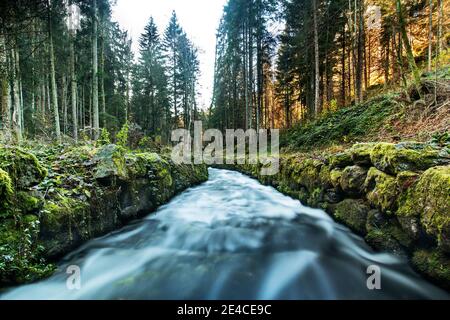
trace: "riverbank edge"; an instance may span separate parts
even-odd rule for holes
[[[175,165],[169,157],[150,152],[126,150],[116,145],[72,147],[55,152],[56,156],[37,157],[32,153],[17,147],[0,147],[0,287],[5,287],[32,282],[51,275],[55,269],[52,263],[91,239],[105,235],[122,227],[131,221],[148,215],[186,189],[204,182],[208,179],[208,170],[206,165]]]
[[[364,238],[371,247],[378,251],[387,251],[407,258],[414,269],[432,282],[445,289],[450,291],[450,154],[448,146],[441,146],[430,143],[404,142],[399,144],[385,143],[360,143],[342,152],[322,157],[305,153],[283,155],[280,160],[280,172],[273,176],[260,176],[261,165],[218,165],[217,168],[234,170],[255,178],[265,185],[273,186],[279,191],[311,207],[323,209],[338,222],[345,225]]]

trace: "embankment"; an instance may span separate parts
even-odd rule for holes
[[[244,165],[231,168],[248,174],[309,206],[323,209],[340,222],[348,226],[363,237],[372,247],[381,251],[388,251],[408,257],[416,270],[446,289],[450,289],[450,150],[448,146],[431,143],[404,142],[399,144],[385,143],[369,143],[357,144],[342,152],[325,156],[298,153],[282,156],[280,173],[274,176],[260,176],[260,166]]]
[[[146,215],[167,202],[175,195],[189,187],[207,180],[208,175],[206,166],[175,165],[170,158],[153,153],[128,151],[116,145],[107,145],[102,147],[88,146],[75,147],[35,148],[34,154],[16,147],[0,146],[0,287],[33,281],[51,274],[54,268],[51,262],[74,249],[88,240],[105,234],[119,228],[132,220]]]

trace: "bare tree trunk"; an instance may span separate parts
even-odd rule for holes
[[[97,0],[93,0],[93,14],[92,18],[93,22],[93,32],[92,45],[93,57],[92,74],[93,78],[92,85],[92,104],[93,132],[94,140],[98,140],[100,132],[99,117],[99,104],[98,79],[98,28],[97,5]]]
[[[443,0],[439,0],[439,9],[438,28],[438,48],[437,52],[438,56],[441,54],[444,48],[443,30],[444,10],[443,4]]]
[[[78,127],[77,104],[77,82],[75,74],[75,61],[74,40],[72,32],[70,38],[70,69],[71,77],[70,75],[71,87],[71,101],[72,115],[73,137],[75,141],[78,141]]]
[[[14,42],[14,47],[11,51],[11,56],[12,78],[12,93],[13,107],[12,124],[12,128],[15,133],[17,141],[20,143],[22,141],[21,118],[21,107],[20,100],[19,83],[18,54],[16,46],[16,42]]]
[[[55,128],[56,137],[58,141],[61,141],[61,135],[60,124],[59,111],[57,94],[57,90],[55,66],[55,61],[53,41],[53,37],[51,17],[51,5],[49,0],[48,2],[48,18],[49,46],[50,64],[51,82],[52,94],[51,96],[54,114]]]
[[[364,27],[363,12],[364,2],[363,0],[359,0],[359,6],[354,8],[357,13],[358,11],[358,29],[357,52],[356,76],[356,93],[358,103],[363,103],[363,75],[364,53]]]
[[[3,52],[1,63],[5,67],[1,76],[1,113],[0,113],[2,124],[3,136],[6,141],[10,141],[10,122],[11,124],[10,117],[11,104],[10,89],[10,85],[8,79],[8,59],[5,38],[1,36],[0,41],[0,52]]]
[[[401,0],[396,0],[397,15],[398,15],[400,31],[401,32],[402,40],[403,45],[406,51],[408,63],[410,68],[413,75],[414,81],[417,88],[420,84],[420,74],[415,61],[412,50],[408,37],[406,30],[406,24],[404,16],[402,7]]]
[[[433,32],[433,0],[429,0],[429,27],[428,46],[428,72],[430,72],[432,68],[432,52]]]
[[[102,123],[103,127],[106,127],[106,103],[105,92],[104,81],[105,77],[104,76],[105,72],[104,67],[105,63],[104,50],[104,23],[102,20],[101,25],[101,33],[100,42],[101,40],[100,49],[100,92],[101,102],[102,118]]]
[[[314,104],[315,116],[319,116],[321,112],[320,101],[320,71],[319,50],[318,27],[318,18],[317,16],[318,12],[317,4],[317,0],[313,0],[313,17],[314,39],[315,73],[315,97]]]

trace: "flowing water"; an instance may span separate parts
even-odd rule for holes
[[[90,241],[78,250],[67,256],[60,264],[59,271],[49,279],[30,285],[18,287],[5,293],[1,298],[6,299],[269,299],[404,299],[413,298],[448,299],[449,295],[426,281],[412,271],[405,260],[386,253],[374,253],[361,238],[353,234],[345,227],[335,223],[325,212],[302,206],[299,201],[294,200],[239,173],[224,170],[210,169],[210,179],[202,185],[188,190],[150,216],[123,229],[101,238]],[[66,284],[68,277],[66,270],[71,265],[79,266],[81,271],[81,290],[69,290]],[[381,290],[369,290],[367,286],[367,267],[376,265],[380,268]]]

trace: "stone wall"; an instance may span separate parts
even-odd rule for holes
[[[153,153],[127,151],[115,145],[109,145],[98,148],[86,147],[70,148],[59,155],[51,156],[46,155],[41,162],[32,154],[15,147],[0,147],[0,286],[31,281],[44,277],[53,272],[53,267],[46,262],[57,259],[90,239],[100,236],[124,226],[128,222],[149,214],[163,204],[167,203],[173,196],[189,187],[208,180],[207,166],[175,165],[169,158]]]
[[[408,257],[415,269],[442,287],[450,289],[450,157],[448,146],[443,146],[411,142],[396,144],[385,143],[357,144],[344,152],[326,157],[315,157],[305,154],[293,154],[282,157],[280,173],[271,177],[259,175],[260,167],[247,165],[231,167],[258,179],[265,184],[274,186],[280,191],[299,200],[306,205],[317,208],[322,208],[338,221],[346,225],[359,234],[374,248],[381,251],[388,251]]]

